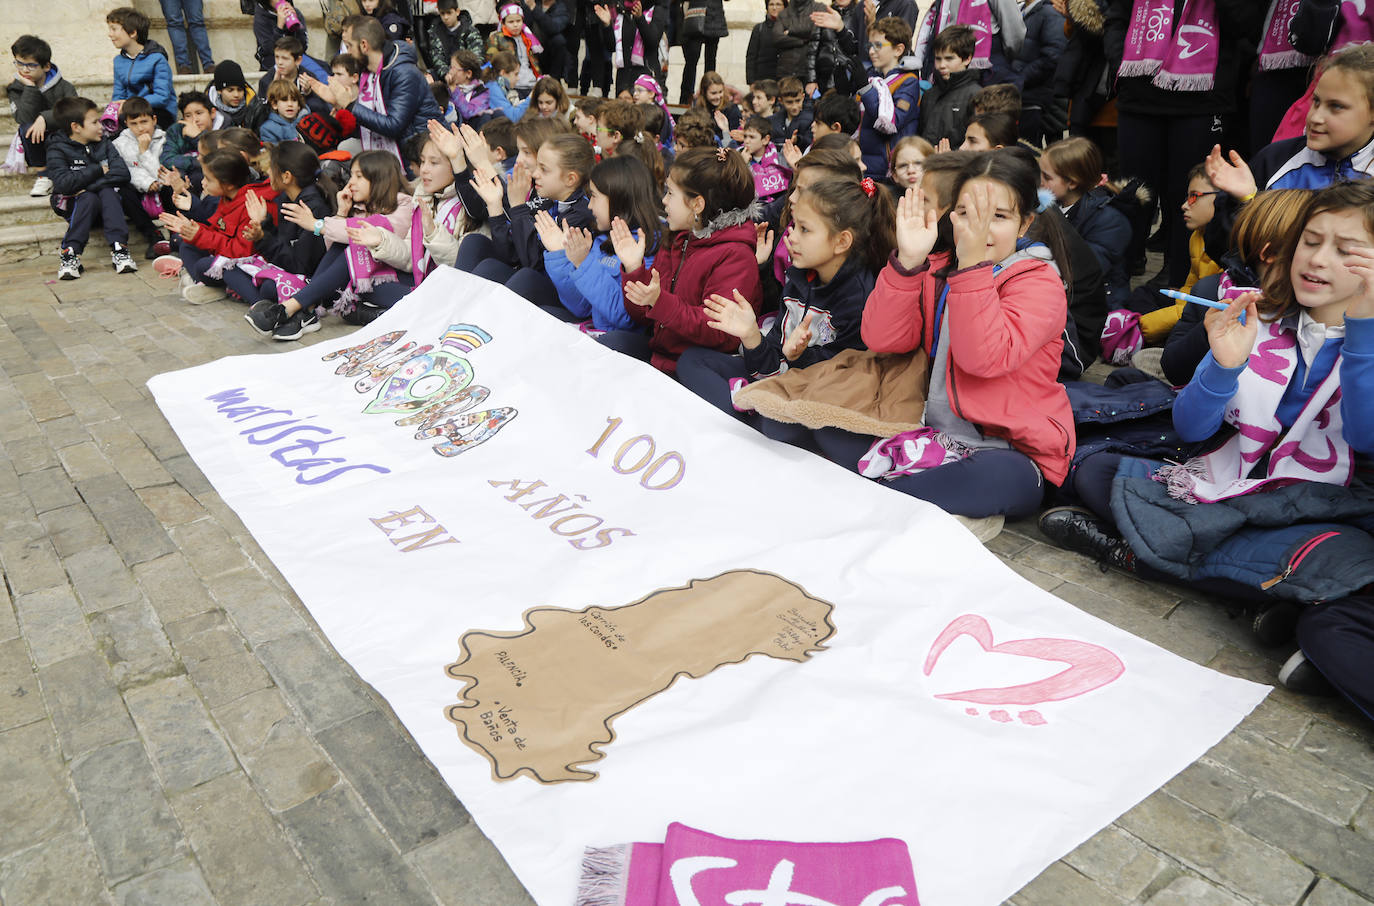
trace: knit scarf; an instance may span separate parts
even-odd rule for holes
[[[346,256],[350,277],[350,289],[359,294],[370,292],[377,284],[395,282],[399,279],[397,272],[389,266],[376,260],[369,248],[350,240],[347,247]],[[376,214],[363,217],[349,217],[346,222],[349,229],[369,224],[390,231],[393,227],[384,215]]]
[[[613,65],[617,71],[624,68],[628,63],[624,60],[623,43],[623,26],[626,20],[621,12],[617,12],[614,21],[614,38]],[[634,36],[629,63],[633,65],[644,65],[644,47],[642,37],[638,30],[634,28]],[[646,21],[651,22],[655,8],[651,7],[644,10],[643,14]]]
[[[381,115],[386,115],[385,103],[380,86],[381,75],[384,64],[380,63],[375,71],[367,70],[362,73],[359,80],[358,104]],[[359,126],[360,140],[365,150],[382,150],[391,154],[404,164],[398,144],[394,139],[377,133],[365,127]]]
[[[668,107],[663,92],[656,79],[648,73],[644,73],[636,78],[634,85],[651,93],[653,97],[653,103],[661,109],[664,115],[667,132],[667,142],[672,144],[675,130],[673,117]]]
[[[1273,0],[1266,18],[1260,50],[1259,69],[1264,72],[1310,65],[1312,58],[1297,51],[1291,43],[1290,34],[1292,21],[1303,0]]]
[[[226,271],[236,269],[250,276],[255,286],[260,286],[267,281],[275,281],[277,288],[277,300],[282,301],[293,296],[309,282],[304,276],[287,272],[258,255],[232,259],[217,254],[206,269],[205,275],[217,280],[222,280]]]
[[[543,51],[542,44],[529,28],[528,24],[522,24],[522,31],[517,35],[511,34],[504,23],[505,18],[512,13],[519,13],[524,19],[524,9],[515,4],[506,4],[501,7],[499,15],[502,21],[501,32],[504,36],[513,40],[518,40],[523,43],[527,54],[537,54]],[[532,57],[530,57],[530,67],[538,73]]]
[[[1202,91],[1213,89],[1219,56],[1218,22],[1214,0],[1186,0],[1176,29],[1173,14],[1174,0],[1134,0],[1132,15],[1125,39],[1123,61],[1118,72],[1119,77],[1153,76],[1152,84],[1165,90]]]
[[[869,85],[876,94],[878,108],[874,126],[880,132],[890,135],[895,134],[896,130],[895,118],[896,112],[892,91],[910,73],[895,69],[884,76],[874,76],[869,78]]]
[[[973,29],[975,36],[975,49],[971,69],[991,69],[992,21],[989,0],[943,0],[932,5],[921,33],[933,36],[953,25],[966,25]]]
[[[1343,0],[1340,6],[1339,15],[1335,36],[1329,53],[1336,53],[1350,46],[1374,40],[1374,11],[1366,12],[1367,0]]]
[[[422,206],[429,203],[428,199],[417,198],[415,208],[412,214],[412,223],[410,233],[412,271],[416,287],[434,268],[433,261],[424,239]],[[435,213],[435,225],[451,234],[456,231],[463,208],[461,201],[455,193],[439,198]],[[450,193],[454,187],[449,186]]]
[[[1236,429],[1236,433],[1215,450],[1180,464],[1167,465],[1156,472],[1154,479],[1166,484],[1171,497],[1194,503],[1214,502],[1301,480],[1347,486],[1353,474],[1353,454],[1342,434],[1340,357],[1286,432],[1276,414],[1285,392],[1294,375],[1300,353],[1295,326],[1290,322],[1261,323],[1253,351],[1223,418]],[[1268,454],[1266,475],[1256,478],[1249,477],[1253,467]]]
[[[895,903],[920,906],[909,853],[905,842],[891,838],[857,842],[827,843],[729,839],[675,823],[668,827],[664,843],[631,843],[585,850],[574,906],[653,906],[657,904],[802,903],[860,904]]]
[[[766,201],[786,190],[789,184],[791,171],[780,156],[776,146],[770,143],[765,148],[762,158],[758,161],[750,160],[749,165],[753,173],[755,192],[758,198]]]

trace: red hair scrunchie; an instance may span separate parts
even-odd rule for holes
[[[867,197],[871,198],[874,196],[876,189],[876,185],[873,179],[865,176],[860,182],[860,185]]]

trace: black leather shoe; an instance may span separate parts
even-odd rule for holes
[[[1297,603],[1282,601],[1262,611],[1255,616],[1252,625],[1252,629],[1257,640],[1260,644],[1270,647],[1275,647],[1292,642],[1295,637],[1297,623],[1302,609]]]
[[[1073,506],[1061,506],[1047,510],[1039,517],[1038,527],[1053,543],[1062,548],[1082,554],[1097,561],[1104,572],[1111,566],[1129,572],[1135,572],[1135,556],[1123,539],[1108,532],[1095,514],[1085,508]]]

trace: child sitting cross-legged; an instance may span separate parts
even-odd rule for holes
[[[383,231],[391,232],[404,241],[409,235],[414,207],[399,160],[388,151],[370,150],[358,154],[352,161],[349,181],[334,198],[335,215],[321,218],[300,204],[287,206],[280,215],[313,235],[324,236],[326,251],[307,285],[289,298],[278,302],[266,298],[251,306],[246,316],[255,330],[264,335],[273,334],[280,327],[298,317],[302,334],[318,328],[317,307],[338,301],[344,318],[352,323],[366,323],[394,304],[414,287],[409,243],[403,241],[404,252],[384,243]]]
[[[746,120],[742,133],[742,150],[753,174],[756,197],[765,204],[787,190],[792,170],[781,157],[777,147],[773,142],[772,123],[762,116],[754,115]]]
[[[651,263],[660,243],[661,215],[658,189],[649,171],[640,160],[629,156],[613,156],[593,167],[588,184],[589,208],[595,220],[595,232],[565,224],[560,226],[546,210],[536,214],[535,224],[543,244],[546,270],[557,291],[557,304],[540,304],[541,309],[565,321],[581,322],[585,331],[598,334],[610,330],[633,330],[635,326],[624,305],[624,293],[620,280],[621,266],[608,235],[613,222],[618,219],[646,237],[645,260]]]
[[[298,140],[297,124],[301,118],[304,97],[295,83],[282,79],[276,79],[268,86],[267,102],[272,112],[259,129],[259,136],[264,143],[273,143]]]
[[[171,250],[152,219],[162,210],[161,154],[166,140],[165,134],[157,125],[153,108],[143,97],[132,97],[125,102],[121,111],[126,127],[114,140],[114,146],[130,171],[131,187],[121,194],[127,222],[143,234],[148,244],[145,257],[151,260]]]
[[[843,349],[864,349],[860,331],[865,302],[873,289],[875,277],[894,249],[892,202],[888,193],[868,177],[860,180],[830,176],[794,189],[790,199],[790,227],[784,240],[792,257],[782,294],[781,311],[766,335],[760,331],[753,308],[740,294],[713,294],[704,301],[710,326],[739,339],[738,354],[696,347],[685,350],[678,362],[678,377],[684,385],[717,407],[757,428],[769,437],[810,447],[811,430],[734,409],[732,392],[750,379],[762,378],[827,360]]]

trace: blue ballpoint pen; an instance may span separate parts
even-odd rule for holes
[[[1168,289],[1159,289],[1161,294],[1174,299],[1196,303],[1208,307],[1220,310],[1225,310],[1230,307],[1230,302],[1213,300]],[[1245,325],[1245,315],[1242,311],[1239,320],[1241,324]]]

